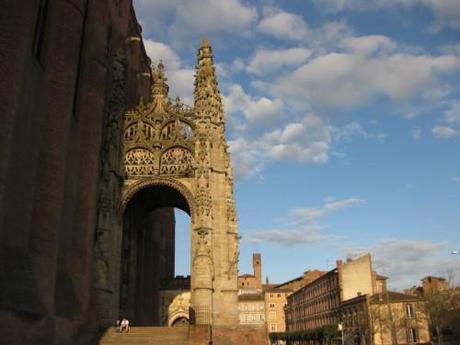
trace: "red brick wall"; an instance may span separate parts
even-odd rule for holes
[[[34,36],[40,0],[5,0],[0,3],[0,154],[0,329],[4,344],[70,344],[79,342],[80,335],[90,328],[91,301],[92,250],[96,217],[100,154],[113,53],[120,49],[125,51],[127,62],[127,83],[130,91],[126,96],[127,105],[136,104],[140,95],[148,96],[150,78],[137,79],[139,74],[147,71],[149,62],[141,42],[126,44],[127,38],[140,35],[137,22],[129,0],[49,0],[43,34],[41,59],[33,55]]]

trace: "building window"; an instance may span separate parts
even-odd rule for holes
[[[269,313],[270,322],[271,321],[276,321],[276,312],[272,311]]]
[[[271,308],[275,308],[275,304],[274,303],[270,303],[269,306]]]
[[[270,325],[270,330],[272,331],[276,331],[276,323],[275,325],[274,323]]]
[[[408,318],[413,318],[415,315],[414,311],[413,306],[412,304],[406,304],[406,314]]]
[[[417,336],[417,330],[414,328],[408,328],[407,331],[407,337],[408,343],[416,343],[418,341]]]

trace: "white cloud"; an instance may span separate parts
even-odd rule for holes
[[[276,244],[289,246],[294,245],[312,243],[323,241],[328,241],[338,238],[335,236],[321,233],[313,229],[282,229],[257,229],[252,231],[245,237],[242,238],[252,243],[272,242]]]
[[[414,140],[420,140],[420,139],[422,135],[422,130],[419,128],[415,128],[411,130],[411,135]]]
[[[337,239],[338,237],[332,234],[327,234],[322,231],[328,226],[319,223],[319,220],[326,217],[330,214],[346,208],[352,205],[363,203],[362,199],[353,197],[341,200],[332,200],[326,201],[320,208],[296,208],[289,211],[288,214],[287,227],[271,229],[257,229],[248,233],[247,240],[254,243],[266,242],[270,242],[282,245],[290,245],[311,243],[321,241]]]
[[[329,125],[325,119],[313,113],[309,113],[298,121],[287,123],[284,127],[272,130],[258,136],[253,135],[249,138],[246,132],[246,126],[238,133],[238,138],[230,142],[233,164],[240,178],[250,177],[260,172],[267,163],[277,161],[292,161],[304,164],[323,164],[328,162],[331,154],[338,157],[343,157],[343,153],[330,151],[334,141],[351,140],[356,137],[362,137],[366,139],[371,139],[383,142],[387,136],[383,133],[369,133],[360,125],[355,122],[346,124],[342,127],[334,127]]]
[[[460,101],[453,101],[449,109],[445,112],[445,122],[450,123],[448,124],[460,123]]]
[[[247,70],[252,73],[259,75],[264,74],[277,72],[284,67],[294,67],[306,62],[313,52],[309,49],[303,48],[292,48],[288,49],[271,50],[263,49],[257,50],[248,65]]]
[[[434,17],[434,22],[431,27],[431,30],[435,32],[447,27],[453,29],[460,29],[460,2],[457,0],[376,0],[315,0],[318,6],[336,12],[349,10],[354,11],[375,11],[391,7],[401,7],[408,8],[416,6],[424,6],[429,8],[432,10]]]
[[[376,271],[389,277],[389,283],[392,288],[403,289],[420,283],[420,279],[428,275],[445,276],[451,268],[456,267],[455,259],[446,258],[442,253],[448,253],[447,243],[439,242],[432,242],[417,240],[387,239],[378,242],[372,246],[359,248],[350,248],[346,249],[347,254],[354,256],[369,252],[372,254],[374,263],[373,267]]]
[[[165,72],[170,88],[170,96],[180,96],[187,104],[192,104],[193,100],[194,76],[194,69],[182,67],[182,63],[181,60],[174,50],[164,43],[154,41],[150,39],[146,39],[144,42],[147,54],[151,59],[153,64],[156,65],[161,59],[165,67]]]
[[[241,137],[231,140],[227,143],[229,143],[231,157],[233,169],[236,181],[242,179],[251,177],[257,175],[263,168],[265,161],[263,154],[257,146]]]
[[[419,95],[426,91],[439,87],[441,83],[440,75],[455,71],[460,69],[460,57],[447,55],[443,56],[412,55],[399,53],[387,56],[367,57],[355,54],[335,53],[330,53],[313,59],[289,74],[267,83],[260,82],[257,86],[271,90],[272,93],[286,97],[291,101],[300,106],[310,103],[317,106],[330,107],[353,107],[365,104],[377,96],[385,96],[396,102],[406,101]]]
[[[432,29],[436,32],[446,27],[453,29],[460,29],[460,2],[457,0],[425,0],[425,2],[428,2],[432,9],[434,13],[435,17],[435,21],[432,26]]]
[[[242,113],[250,124],[260,123],[262,121],[266,123],[280,118],[284,113],[284,104],[282,100],[277,98],[271,99],[264,97],[255,98],[247,95],[241,86],[233,83],[228,89],[228,94],[223,96],[224,104],[227,114],[233,114]]]
[[[262,167],[267,163],[279,160],[290,160],[308,164],[319,164],[326,163],[329,158],[329,154],[332,129],[317,115],[310,113],[298,122],[289,123],[280,129],[273,130],[257,137],[245,138],[241,132],[238,138],[229,142],[232,156],[233,165],[237,174],[242,178],[251,176],[261,171]]]
[[[176,7],[175,20],[170,30],[173,35],[188,36],[191,34],[207,34],[222,33],[239,34],[244,32],[249,29],[252,24],[257,18],[257,13],[255,8],[242,3],[240,0],[228,0],[224,1],[208,0],[182,0],[180,4]]]
[[[454,137],[458,135],[459,133],[458,131],[452,128],[444,126],[436,126],[432,129],[432,133],[434,137],[442,139],[449,139]]]
[[[181,63],[179,56],[167,45],[163,43],[154,41],[150,39],[144,39],[144,44],[147,54],[151,59],[153,64],[157,64],[161,59],[166,69],[174,70],[179,68]]]
[[[329,152],[331,140],[331,127],[326,124],[322,118],[310,112],[299,122],[289,123],[282,129],[277,129],[265,134],[258,142],[270,158],[278,160],[291,160],[306,163],[320,164],[329,161]]]
[[[341,43],[343,47],[355,54],[360,55],[374,55],[379,53],[386,54],[395,50],[397,46],[396,42],[385,36],[379,35],[367,35],[369,36],[353,37],[347,37],[343,39]]]
[[[353,205],[365,203],[363,199],[355,197],[339,200],[330,200],[324,203],[321,207],[317,208],[297,208],[290,211],[290,217],[291,221],[295,224],[314,221],[320,218],[322,218],[333,212],[341,210]]]
[[[258,24],[257,28],[260,32],[271,35],[277,38],[283,39],[284,38],[294,40],[302,40],[306,38],[308,34],[308,29],[307,25],[301,16],[275,9],[267,14]]]
[[[371,133],[366,130],[362,125],[356,122],[351,122],[340,128],[333,128],[333,136],[334,140],[339,141],[345,141],[349,142],[356,137],[361,137],[367,139],[374,139],[382,143],[386,140],[386,133]]]

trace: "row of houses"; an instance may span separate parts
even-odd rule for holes
[[[262,262],[260,254],[253,254],[253,274],[244,274],[238,277],[240,325],[248,327],[266,327],[273,344],[291,344],[299,345],[328,344],[359,345],[372,344],[376,345],[393,344],[427,344],[431,341],[428,322],[423,303],[423,297],[414,290],[403,293],[388,290],[387,285],[388,278],[373,271],[371,255],[367,254],[355,259],[337,260],[335,268],[329,271],[309,270],[301,276],[281,284],[262,283]],[[433,284],[438,284],[441,278],[429,277]]]

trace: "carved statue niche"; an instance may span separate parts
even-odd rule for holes
[[[194,271],[195,275],[194,277],[196,286],[200,286],[209,287],[211,282],[214,278],[214,268],[213,261],[211,253],[211,246],[209,238],[210,236],[210,231],[206,229],[201,229],[196,231],[196,240],[195,251],[192,264]]]

